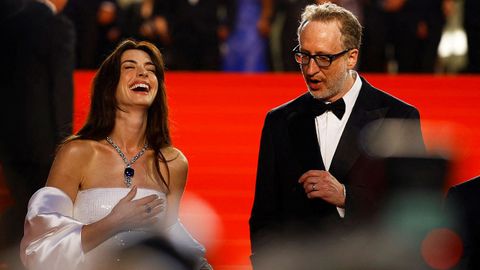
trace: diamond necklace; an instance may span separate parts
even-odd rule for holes
[[[129,161],[128,160],[125,155],[121,150],[113,141],[110,137],[107,136],[106,139],[109,144],[114,148],[123,160],[126,166],[124,172],[124,181],[125,185],[129,188],[130,187],[132,183],[132,179],[134,175],[135,170],[131,167],[135,161],[139,159],[145,152],[148,146],[148,144],[146,141],[142,149]]]

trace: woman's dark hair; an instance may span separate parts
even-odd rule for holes
[[[155,72],[158,82],[158,91],[148,111],[147,115],[146,138],[149,148],[153,149],[156,157],[162,162],[167,163],[167,161],[159,149],[172,145],[168,124],[168,111],[164,79],[164,64],[162,56],[160,52],[153,44],[143,41],[137,41],[129,39],[120,43],[101,65],[94,77],[92,88],[90,111],[85,124],[77,133],[66,140],[65,143],[77,139],[103,140],[111,133],[114,127],[115,123],[116,110],[119,109],[116,98],[116,91],[120,77],[121,57],[125,51],[134,49],[146,52],[150,57],[155,67]],[[156,170],[168,191],[168,181],[161,173],[158,161],[154,162]],[[169,179],[169,171],[167,165],[167,179]]]

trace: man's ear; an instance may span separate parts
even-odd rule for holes
[[[349,69],[353,69],[356,65],[358,60],[359,50],[357,49],[352,49],[347,53],[348,55],[348,67]]]

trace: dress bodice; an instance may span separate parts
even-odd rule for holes
[[[73,206],[73,218],[85,224],[89,224],[97,221],[107,216],[119,201],[127,195],[130,190],[129,188],[93,188],[79,191]],[[94,256],[97,257],[104,252],[109,252],[127,246],[131,245],[137,241],[152,235],[143,230],[136,230],[134,231],[130,231],[122,232],[112,237],[95,248],[93,254],[89,254],[90,252],[85,255],[88,257]],[[138,188],[136,196],[134,200],[142,198],[153,194],[157,195],[164,200],[164,209],[167,209],[166,204],[166,197],[165,193],[152,189]],[[163,211],[158,215],[160,221],[165,220],[165,211]],[[161,232],[162,225],[158,224],[154,229],[159,229],[156,231]]]
[[[130,190],[129,188],[93,188],[91,189],[82,190],[78,192],[75,202],[74,201],[73,217],[83,223],[87,224],[95,222],[103,218],[110,213],[112,209],[119,201],[121,199],[127,195]],[[136,196],[134,199],[139,199],[150,195],[155,194],[164,199],[164,209],[166,209],[166,197],[165,193],[152,189],[138,188]],[[164,210],[159,214],[161,218],[165,215]]]

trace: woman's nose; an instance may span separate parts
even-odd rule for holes
[[[146,69],[140,68],[138,71],[138,75],[141,76],[147,76],[147,74],[148,74]]]

